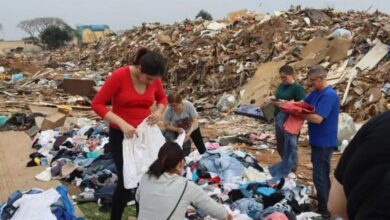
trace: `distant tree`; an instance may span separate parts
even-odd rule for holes
[[[44,43],[47,47],[47,49],[55,49],[64,46],[66,42],[68,42],[72,40],[72,35],[69,31],[64,28],[61,28],[57,26],[49,26],[40,34],[40,38],[43,44]]]
[[[31,43],[38,42],[41,40],[39,38],[30,36],[31,37],[26,37],[21,39],[26,43]]]
[[[209,20],[209,21],[213,20],[212,15],[203,9],[201,11],[200,10],[196,16],[196,18],[197,18],[201,17],[203,20]]]
[[[31,37],[37,37],[41,35],[48,27],[54,26],[59,28],[63,30],[66,30],[70,32],[72,31],[72,28],[65,22],[62,19],[53,17],[42,17],[40,18],[33,18],[35,19],[21,21],[17,26],[19,28],[26,32]]]

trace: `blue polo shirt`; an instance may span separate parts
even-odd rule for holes
[[[329,86],[324,89],[320,91],[315,91],[311,92],[308,96],[304,98],[305,102],[315,107],[315,112],[324,118],[321,124],[308,123],[309,138],[310,145],[314,147],[328,147],[330,148],[337,147],[338,120],[339,114],[339,98],[335,90],[330,86]]]

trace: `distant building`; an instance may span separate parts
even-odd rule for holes
[[[109,36],[113,34],[113,32],[108,25],[79,25],[81,26],[76,26],[76,29],[79,35],[79,40],[83,43],[90,43],[95,42],[100,39],[106,36]]]
[[[33,52],[31,53],[37,52],[41,52],[42,50],[42,48],[29,42],[19,41],[0,41],[0,53],[17,52]]]

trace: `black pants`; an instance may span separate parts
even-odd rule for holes
[[[124,136],[123,132],[117,129],[110,128],[109,135],[109,141],[110,147],[115,165],[117,170],[118,181],[117,186],[114,192],[112,200],[111,220],[121,220],[124,209],[128,201],[134,200],[135,196],[136,189],[124,189],[123,170],[123,153],[122,148],[123,148],[122,144],[123,142]]]
[[[191,136],[190,136],[200,154],[202,154],[206,152],[206,148],[204,142],[203,143],[203,138],[199,126],[197,129],[192,132]]]
[[[190,137],[191,137],[191,139],[194,143],[200,154],[202,154],[207,151],[206,150],[205,144],[204,144],[202,135],[199,127],[197,129],[193,131]],[[168,140],[173,141],[177,138],[179,134],[176,132],[167,130],[163,132],[164,135]],[[189,140],[183,144],[183,151],[185,156],[188,156],[191,152],[191,141]]]

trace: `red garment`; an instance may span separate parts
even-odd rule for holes
[[[221,178],[218,176],[217,176],[213,178],[200,178],[199,177],[198,182],[204,182],[202,181],[207,182],[214,184],[218,184],[221,183]]]
[[[283,213],[277,212],[275,212],[271,214],[266,217],[265,220],[288,220],[288,217]]]
[[[302,102],[290,101],[285,103],[281,104],[280,109],[285,112],[289,114],[289,115],[287,119],[284,124],[284,130],[289,133],[294,135],[298,135],[302,126],[304,122],[304,119],[299,115],[304,113],[306,114],[315,113],[315,111],[314,107],[304,102]]]
[[[167,105],[167,99],[161,80],[156,80],[151,84],[147,86],[146,90],[143,94],[139,94],[134,88],[132,80],[129,65],[115,70],[107,80],[92,102],[92,108],[100,117],[104,118],[109,111],[109,110],[105,105],[110,99],[112,104],[112,112],[119,116],[135,128],[147,117],[151,114],[151,107],[155,101],[159,104]],[[116,124],[110,123],[111,127],[119,129],[119,128]]]

